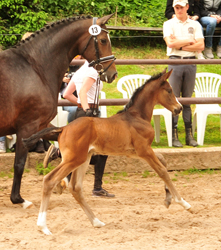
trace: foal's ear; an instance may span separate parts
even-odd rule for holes
[[[165,68],[162,72],[162,74],[165,74],[167,70],[167,68]]]
[[[173,69],[172,69],[164,75],[164,79],[167,80],[170,76],[172,73]]]
[[[100,25],[104,24],[103,25],[107,23],[107,22],[115,13],[108,15],[98,19],[96,23],[96,24],[100,26]]]

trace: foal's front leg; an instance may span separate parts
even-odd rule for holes
[[[191,209],[191,205],[182,198],[177,191],[172,182],[167,172],[167,170],[158,159],[154,153],[151,147],[150,146],[146,152],[140,152],[140,157],[146,160],[159,176],[161,178],[162,178],[168,188],[169,191],[173,197],[176,203],[180,204],[182,206],[187,210]]]
[[[96,218],[94,214],[85,200],[83,195],[82,188],[83,183],[83,179],[91,157],[89,157],[89,159],[83,164],[76,169],[72,174],[71,179],[69,183],[69,189],[72,194],[76,200],[82,208],[88,217],[91,223],[94,227],[99,228],[105,226],[105,223],[101,222],[98,218]]]
[[[166,206],[168,209],[171,203],[172,197],[172,196],[167,186],[166,185],[165,183],[165,187],[166,197],[164,201],[165,206]],[[157,157],[162,164],[163,164],[166,169],[167,169],[167,164],[165,159],[162,154],[156,154]]]

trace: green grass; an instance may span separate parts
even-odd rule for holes
[[[163,71],[167,66],[165,65],[116,65],[118,73],[118,77],[113,83],[109,84],[105,83],[103,89],[106,93],[106,98],[109,99],[122,98],[122,94],[117,90],[117,81],[122,77],[126,75],[133,74],[144,74],[153,75]],[[166,46],[162,44],[152,48],[148,43],[146,46],[126,47],[116,46],[112,46],[112,51],[117,59],[166,59]],[[204,143],[203,147],[221,146],[220,125],[220,115],[208,115]],[[168,147],[164,118],[161,115],[161,130],[160,143],[153,142],[152,144],[153,148],[164,148]],[[220,65],[208,65],[197,65],[197,72],[207,72],[216,73],[221,75],[221,69]],[[184,147],[189,147],[185,145],[185,130],[181,112],[179,117],[178,126],[179,138]],[[108,117],[113,115],[123,108],[123,106],[107,106]],[[195,106],[191,104],[192,112],[194,112]],[[220,95],[221,97],[221,88],[220,90]],[[152,125],[153,127],[153,120]],[[196,139],[196,132],[195,137]]]
[[[36,168],[37,172],[41,175],[45,175],[52,171],[55,167],[53,165],[52,167],[50,163],[49,163],[47,168],[45,168],[43,167],[43,163],[37,163]]]
[[[0,174],[0,178],[5,178],[5,177],[9,178],[13,178],[14,174],[14,168],[12,168],[8,171],[1,171]],[[30,171],[30,169],[25,168],[24,171],[24,173],[29,173]]]
[[[6,178],[4,177],[13,178],[13,173],[9,172],[7,172],[1,171],[0,174],[0,178]]]

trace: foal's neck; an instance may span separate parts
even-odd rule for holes
[[[149,122],[151,121],[152,116],[154,107],[157,103],[156,102],[156,90],[154,85],[152,84],[147,84],[142,91],[142,92],[138,94],[134,103],[133,107],[132,107],[134,111],[138,112],[140,114],[141,118]]]

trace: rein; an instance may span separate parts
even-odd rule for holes
[[[108,33],[110,32],[105,29],[104,29],[97,25],[96,24],[96,22],[98,18],[94,16],[93,21],[93,25],[89,27],[89,32],[91,35],[81,55],[83,55],[87,48],[92,38],[94,39],[94,43],[96,56],[96,60],[94,60],[89,63],[89,67],[94,67],[101,76],[105,71],[107,71],[112,64],[113,64],[116,59],[113,55],[100,58],[99,50],[98,45],[97,35],[99,35],[101,31],[102,30]],[[109,61],[113,61],[104,69],[102,64],[101,63],[107,62]],[[97,30],[97,26],[101,29],[99,30]]]
[[[95,116],[97,116],[99,112],[98,108],[99,106],[99,99],[100,83],[100,76],[98,76],[96,82],[96,88],[94,102],[92,109],[94,117]]]

